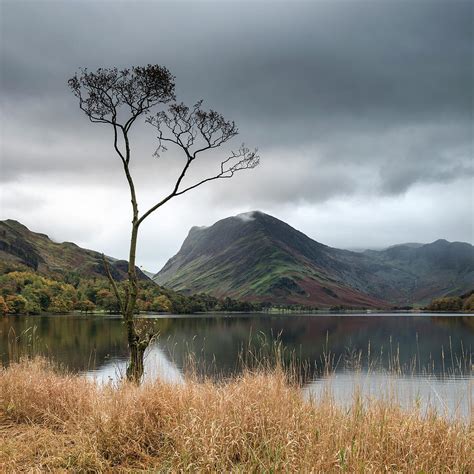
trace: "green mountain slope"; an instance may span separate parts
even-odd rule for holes
[[[98,311],[119,312],[119,306],[105,272],[101,254],[91,250],[84,249],[72,243],[55,243],[46,235],[33,232],[15,220],[0,221],[0,314],[38,314],[42,312]],[[137,311],[171,312],[175,314],[212,311],[250,311],[261,310],[260,305],[228,299],[220,300],[208,295],[183,295],[171,290],[159,286],[137,268],[137,272],[140,280],[137,303]],[[119,291],[124,289],[121,280],[127,278],[127,262],[107,257],[112,275],[118,283]]]
[[[397,246],[379,252],[371,251],[360,253],[332,248],[315,241],[280,220],[260,212],[254,212],[221,220],[207,228],[193,227],[178,253],[153,278],[155,282],[178,291],[193,292],[207,292],[216,296],[227,295],[242,299],[280,303],[326,306],[341,305],[381,307],[398,304],[422,303],[452,291],[465,291],[474,286],[474,254],[472,245],[458,243],[442,245],[438,242],[419,246]]]
[[[56,277],[72,272],[76,273],[82,277],[102,277],[106,276],[101,254],[92,250],[84,249],[71,242],[55,243],[47,235],[30,231],[27,227],[14,220],[0,221],[0,261],[2,266],[23,267],[34,270],[41,274]],[[113,277],[119,281],[127,278],[127,262],[107,257]],[[137,269],[140,280],[150,279]]]

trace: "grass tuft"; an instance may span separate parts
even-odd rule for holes
[[[180,386],[157,382],[146,383],[139,387],[125,383],[118,387],[100,386],[82,377],[61,372],[41,358],[14,364],[0,371],[0,468],[1,472],[47,470],[123,471],[154,470],[224,472],[228,471],[371,472],[389,471],[408,472],[474,472],[472,454],[474,446],[473,424],[446,419],[433,413],[423,414],[415,407],[407,412],[394,403],[373,400],[363,404],[357,395],[350,409],[339,407],[329,396],[316,400],[306,400],[297,385],[289,383],[287,375],[281,368],[250,370],[232,379],[218,383],[193,379]]]

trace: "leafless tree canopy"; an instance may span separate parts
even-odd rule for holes
[[[158,146],[154,155],[159,157],[161,153],[167,151],[167,144],[171,143],[181,148],[186,159],[184,165],[173,190],[168,196],[154,206],[142,216],[141,221],[172,197],[180,195],[207,182],[223,178],[230,178],[238,171],[255,168],[259,163],[259,156],[256,149],[251,150],[242,144],[237,151],[232,151],[228,157],[221,161],[219,168],[215,174],[192,185],[182,188],[181,184],[192,162],[196,160],[202,152],[220,147],[239,133],[234,121],[228,121],[220,114],[213,110],[206,111],[201,108],[202,101],[198,101],[191,109],[182,103],[170,105],[167,111],[160,111],[156,115],[148,117],[146,121],[157,129]]]
[[[170,142],[180,146],[190,157],[195,158],[198,153],[210,149],[218,147],[238,134],[238,129],[233,121],[226,121],[222,115],[213,110],[206,111],[201,108],[202,101],[198,101],[191,109],[182,103],[178,104],[172,104],[167,111],[158,112],[154,117],[150,117],[146,120],[157,128],[159,144],[156,154],[159,156],[159,151],[166,151],[165,143]],[[166,136],[166,132],[169,132],[169,137]],[[192,147],[196,147],[193,152]]]
[[[89,72],[85,67],[79,76],[77,74],[68,81],[69,86],[79,101],[79,105],[92,122],[118,124],[118,118],[119,109],[123,106],[129,109],[128,119],[121,126],[127,131],[139,115],[146,113],[153,107],[159,103],[164,103],[174,100],[174,78],[167,68],[157,65],[149,65],[142,67],[134,67],[120,70],[116,68],[100,68],[93,72]]]
[[[148,114],[154,106],[174,100],[174,76],[164,67],[157,65],[148,65],[144,67],[134,67],[120,70],[116,68],[100,68],[93,72],[83,69],[68,81],[69,86],[79,101],[79,105],[91,122],[110,124],[114,129],[114,148],[123,162],[132,193],[134,193],[132,181],[129,175],[130,150],[128,132],[135,121],[140,115]],[[237,171],[254,168],[260,162],[256,150],[251,150],[243,144],[238,149],[222,160],[218,169],[214,175],[182,189],[181,184],[192,162],[203,152],[220,147],[238,134],[238,129],[233,121],[228,121],[220,114],[213,110],[205,111],[200,100],[191,108],[182,103],[174,103],[166,110],[147,118],[147,122],[157,129],[158,146],[155,152],[156,157],[168,149],[166,144],[175,144],[183,150],[186,160],[171,193],[166,196],[137,220],[139,224],[150,214],[173,197],[180,195],[209,181],[232,177]],[[120,148],[119,137],[123,137],[125,148]]]

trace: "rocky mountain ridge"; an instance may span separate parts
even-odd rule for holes
[[[256,301],[269,301],[274,303],[334,306],[340,305],[385,307],[428,303],[432,298],[452,294],[459,294],[474,288],[474,248],[470,244],[458,242],[451,243],[441,239],[429,244],[414,244],[396,245],[380,251],[353,252],[330,247],[314,240],[280,220],[258,211],[220,220],[210,227],[192,227],[180,250],[152,279],[158,283],[178,291],[191,292],[205,292],[218,296],[228,296]]]

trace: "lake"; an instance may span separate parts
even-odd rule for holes
[[[141,324],[153,326],[159,335],[146,354],[146,376],[183,384],[185,373],[191,371],[198,377],[223,378],[239,373],[243,366],[256,366],[263,360],[273,360],[276,350],[284,364],[295,365],[306,397],[319,397],[328,392],[341,403],[350,403],[356,392],[365,397],[394,398],[403,405],[416,404],[424,409],[433,408],[449,416],[472,417],[474,374],[473,369],[474,315],[395,314],[365,313],[348,315],[320,314],[303,315],[297,314],[271,316],[259,314],[219,315],[181,315],[149,316],[141,319]],[[100,382],[115,381],[123,375],[127,358],[124,327],[119,316],[47,315],[41,316],[11,316],[0,318],[0,351],[2,364],[6,365],[20,353],[41,354],[59,362],[72,371],[96,378]]]

